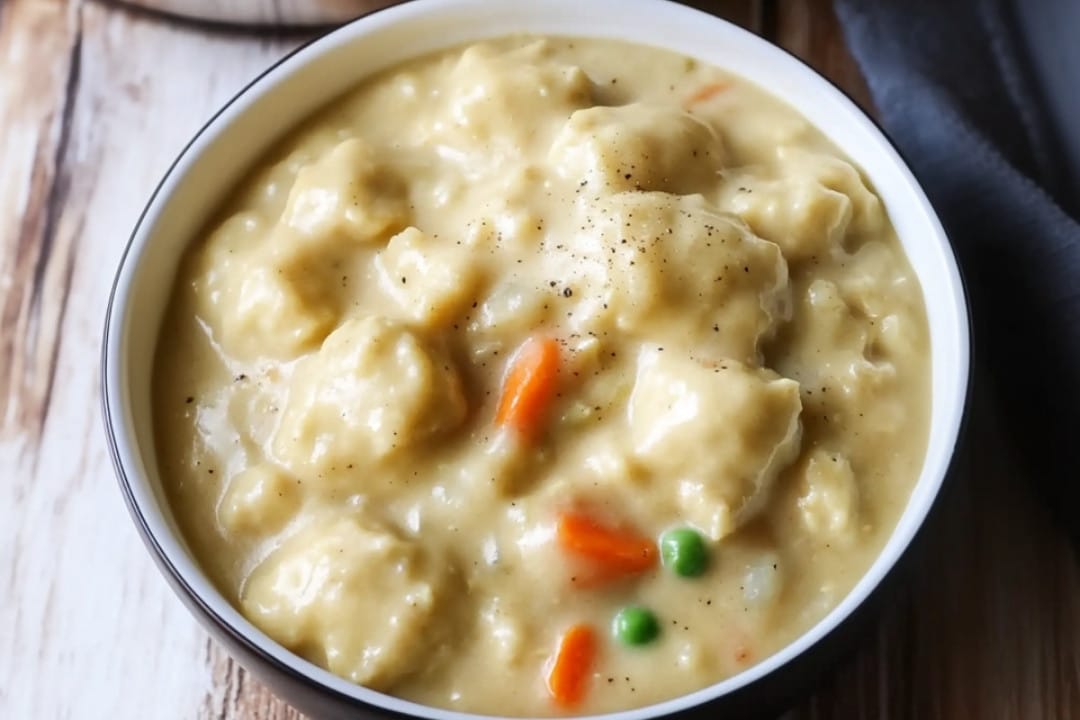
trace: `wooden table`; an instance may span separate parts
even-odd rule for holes
[[[250,678],[205,635],[160,578],[127,518],[108,460],[99,419],[98,353],[106,297],[123,245],[148,195],[180,147],[214,110],[255,74],[306,38],[307,34],[255,32],[177,22],[90,0],[0,0],[0,469],[0,717],[14,720],[80,718],[297,718],[297,714]],[[949,486],[924,539],[915,570],[852,658],[825,676],[817,692],[788,713],[785,718],[994,718],[1023,720],[1080,718],[1080,578],[1071,548],[1026,488],[994,420],[992,397],[976,397],[971,431],[983,451],[964,453],[961,475]],[[867,104],[866,89],[847,55],[827,1],[808,0],[696,2],[740,22],[793,50]]]

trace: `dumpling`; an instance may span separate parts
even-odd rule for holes
[[[778,148],[776,152],[778,166],[785,168],[785,173],[812,179],[824,187],[847,196],[850,200],[852,209],[849,232],[858,236],[881,233],[888,223],[881,200],[867,185],[859,172],[850,162],[831,154],[816,152],[799,146],[787,145]]]
[[[801,437],[799,384],[766,370],[752,369],[729,359],[709,363],[657,347],[645,347],[638,358],[637,379],[627,408],[633,457],[653,473],[655,483],[670,484],[686,518],[715,540],[729,534],[755,513],[769,497],[775,476],[799,454]]]
[[[194,284],[201,318],[207,321],[224,350],[245,359],[263,356],[285,359],[295,357],[316,347],[337,323],[341,309],[340,268],[354,262],[356,247],[380,244],[407,223],[408,205],[404,187],[388,169],[376,162],[369,146],[356,138],[339,143],[326,154],[300,168],[279,221],[269,228],[263,219],[244,213],[225,223],[210,238],[196,260],[201,265]]]
[[[280,470],[269,464],[258,464],[245,469],[230,478],[217,509],[218,520],[228,531],[241,535],[264,535],[281,529],[298,508],[302,499],[299,495],[295,481]]]
[[[790,311],[790,291],[786,264],[778,247],[753,235],[737,218],[714,211],[698,196],[678,196],[657,192],[625,192],[597,200],[581,210],[580,233],[568,251],[548,247],[549,262],[556,264],[551,273],[573,292],[575,306],[568,321],[583,332],[602,334],[612,328],[635,335],[686,345],[688,341],[707,348],[713,356],[732,357],[747,363],[758,362],[758,345]],[[669,312],[672,307],[682,308],[678,316]]]
[[[548,117],[566,119],[574,110],[591,104],[591,83],[580,67],[557,63],[549,57],[550,45],[542,40],[510,51],[502,51],[491,45],[475,45],[465,50],[445,79],[444,89],[439,92],[445,99],[445,111],[433,115],[433,120],[420,131],[414,142],[434,148],[444,159],[456,162],[464,173],[470,175],[502,170],[505,157],[517,157],[533,147],[546,147],[552,139],[538,134],[536,128],[545,126],[534,119]]]
[[[723,150],[719,138],[709,125],[687,113],[669,106],[635,103],[621,106],[597,106],[574,112],[556,138],[550,153],[551,161],[559,175],[576,183],[584,183],[594,192],[632,190],[657,190],[680,194],[692,192],[713,183],[722,166]]]
[[[325,155],[300,169],[289,195],[280,224],[296,233],[291,237],[281,238],[279,251],[287,254],[290,249],[304,253],[316,250],[327,250],[340,243],[359,244],[384,241],[404,226],[407,218],[407,197],[403,183],[388,167],[377,162],[371,147],[360,139],[352,138],[342,142]]]
[[[443,642],[443,632],[451,623],[433,622],[444,606],[452,580],[446,564],[428,556],[420,545],[376,525],[348,515],[328,523],[316,521],[288,539],[255,568],[245,585],[241,601],[246,615],[276,641],[340,676],[375,689],[386,690],[421,666]]]
[[[318,352],[300,361],[294,371],[279,427],[273,439],[273,452],[279,461],[299,476],[329,483],[335,477],[359,478],[350,482],[366,482],[368,473],[345,471],[366,468],[395,452],[458,426],[466,416],[466,402],[459,377],[449,358],[421,340],[406,327],[383,318],[372,316],[349,320],[329,335]]]
[[[853,470],[847,458],[840,454],[815,449],[803,464],[797,484],[799,494],[796,502],[804,528],[824,541],[852,541],[858,522],[858,489]]]
[[[384,292],[396,301],[406,318],[428,327],[436,327],[446,323],[461,306],[476,292],[477,268],[466,254],[454,251],[445,244],[414,228],[410,227],[392,238],[385,249],[376,255],[375,264],[380,285]]]
[[[825,186],[816,179],[796,175],[773,180],[741,174],[731,177],[725,185],[719,200],[720,207],[741,217],[756,234],[777,244],[782,250],[787,261],[793,265],[816,257],[827,258],[835,251],[841,249],[852,217],[852,200],[843,193]]]
[[[280,264],[266,238],[272,238],[277,231],[267,227],[261,219],[247,213],[232,217],[219,228],[193,259],[196,267],[193,285],[198,317],[211,329],[214,338],[229,354],[245,359],[268,357],[283,359],[294,357],[316,346],[332,329],[337,317],[336,296],[326,292],[325,285],[299,273],[300,282],[295,282]]]
[[[757,169],[732,172],[721,187],[717,201],[720,207],[741,217],[755,233],[779,245],[792,265],[816,258],[828,258],[833,254],[858,245],[865,237],[882,231],[887,223],[881,201],[866,185],[853,165],[835,156],[786,145],[776,149],[777,162],[773,172]]]

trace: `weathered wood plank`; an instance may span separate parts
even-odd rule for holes
[[[207,656],[205,635],[171,594],[136,537],[119,496],[104,447],[97,400],[98,349],[106,297],[120,253],[143,204],[178,150],[222,101],[300,39],[239,40],[236,34],[199,34],[96,4],[45,0],[7,0],[0,23],[0,229],[2,332],[0,466],[5,469],[0,515],[5,540],[0,545],[0,718],[101,718],[198,717],[202,708],[224,707],[211,699],[230,690],[213,684],[219,657]],[[244,700],[219,716],[236,718],[255,706]]]
[[[721,17],[762,35],[763,29],[764,7],[767,0],[682,0],[682,3]]]
[[[205,694],[203,704],[199,707],[198,717],[202,720],[213,720],[237,718],[257,718],[261,720],[303,720],[304,716],[276,696],[243,669],[212,640],[206,639],[206,657],[211,670],[211,690]]]
[[[255,26],[317,26],[343,22],[369,12],[397,3],[402,0],[118,0],[132,6],[192,20]]]
[[[68,144],[78,71],[80,33],[78,3],[61,0],[32,2],[20,1],[0,5],[0,128],[5,129],[0,150],[0,295],[0,439],[21,435],[29,454],[36,448],[49,401],[55,369],[58,320],[62,317],[71,261],[63,252],[51,253],[55,235],[56,209],[65,197],[70,180],[60,166]]]
[[[61,165],[68,144],[80,38],[79,5],[58,0],[54,2],[10,2],[0,5],[0,465],[6,473],[0,485],[0,526],[11,532],[33,501],[30,475],[38,468],[43,428],[52,396],[59,341],[58,327],[70,289],[71,254],[55,244],[57,202],[67,194],[68,175]],[[19,707],[15,682],[24,666],[33,669],[41,661],[40,638],[49,631],[44,619],[55,598],[47,584],[36,580],[51,569],[46,548],[34,558],[28,549],[35,543],[32,534],[16,529],[13,537],[4,536],[0,551],[0,708]]]

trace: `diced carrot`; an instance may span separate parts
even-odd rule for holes
[[[687,97],[684,105],[688,107],[708,101],[728,88],[729,84],[725,82],[712,82],[703,86]]]
[[[598,563],[604,572],[601,577],[611,577],[642,572],[654,566],[658,556],[656,545],[652,539],[631,531],[604,526],[587,516],[577,513],[566,513],[559,517],[557,528],[558,542],[563,549],[575,555]]]
[[[571,708],[579,704],[584,697],[597,653],[598,642],[595,631],[589,625],[579,624],[571,627],[562,635],[555,653],[549,661],[547,676],[547,687],[556,704],[565,708]]]
[[[519,349],[512,360],[504,381],[495,420],[498,425],[514,428],[527,438],[534,438],[541,429],[544,418],[555,394],[560,361],[559,346],[553,338],[534,337],[527,340]]]

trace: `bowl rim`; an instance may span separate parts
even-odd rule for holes
[[[149,497],[135,490],[132,479],[148,488],[151,482],[144,474],[133,470],[137,444],[126,422],[126,389],[117,369],[122,365],[123,333],[134,276],[126,272],[135,264],[153,237],[153,219],[169,201],[170,185],[183,180],[188,164],[200,155],[192,152],[228,125],[220,121],[255,90],[269,91],[281,78],[271,77],[289,66],[298,67],[331,47],[331,41],[361,42],[366,24],[375,16],[392,15],[399,21],[422,15],[434,6],[500,5],[516,0],[409,0],[369,11],[298,46],[260,72],[223,103],[181,149],[159,181],[140,214],[120,256],[107,303],[101,346],[101,409],[108,448],[124,501],[143,541],[177,593],[201,612],[200,622],[209,623],[272,668],[353,706],[369,706],[393,717],[441,720],[496,720],[497,716],[446,709],[407,700],[349,682],[287,650],[244,618],[204,576],[165,523],[144,506]],[[846,623],[885,580],[912,545],[940,495],[943,484],[957,463],[956,450],[966,429],[973,378],[971,367],[974,345],[970,301],[963,275],[939,217],[897,146],[877,120],[866,114],[842,88],[790,51],[729,21],[671,0],[621,0],[644,11],[686,13],[768,47],[781,63],[800,68],[825,84],[848,113],[871,130],[878,147],[898,170],[932,229],[949,277],[959,330],[957,366],[960,383],[948,427],[947,457],[917,509],[917,518],[897,541],[901,529],[899,520],[880,552],[848,593],[826,615],[780,649],[741,672],[704,687],[664,701],[632,709],[581,717],[611,720],[637,720],[668,715],[711,703],[766,678],[811,650]],[[911,511],[918,479],[901,515]],[[505,34],[478,31],[474,41]],[[765,90],[787,104],[790,100],[770,87]],[[199,591],[191,580],[194,575],[210,592]],[[589,28],[580,37],[595,37]],[[801,116],[802,109],[791,103]]]

